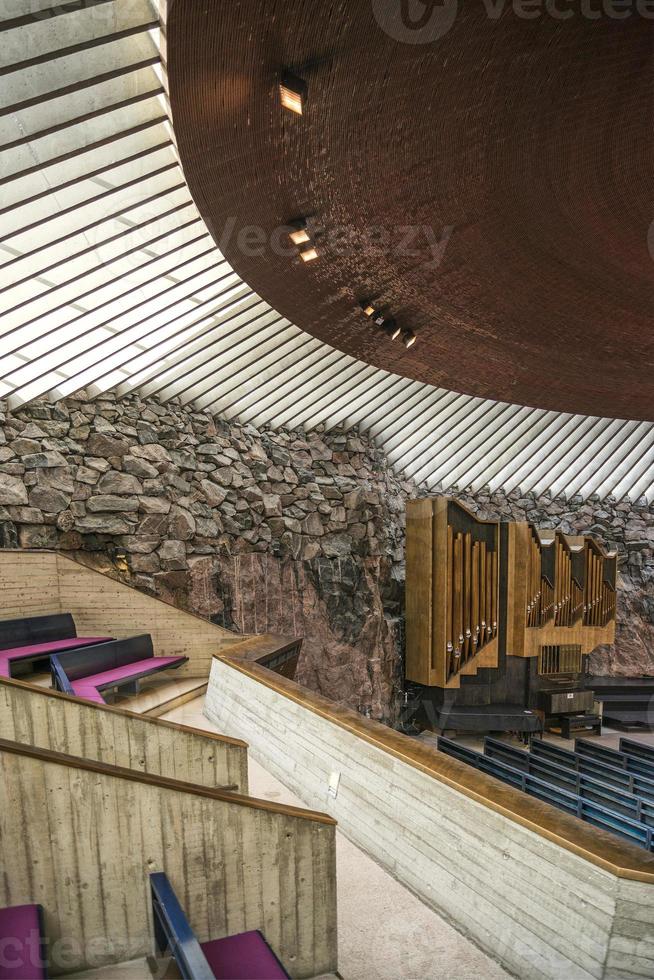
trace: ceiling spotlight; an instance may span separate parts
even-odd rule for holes
[[[401,334],[401,329],[397,323],[394,319],[390,319],[384,322],[383,329],[384,331],[390,339],[395,340]]]
[[[375,307],[371,304],[365,302],[361,302],[361,307],[366,316],[372,317],[375,312]]]
[[[296,230],[292,231],[289,235],[291,241],[296,245],[301,245],[306,243],[310,241],[310,236],[308,232],[305,227],[303,227]]]
[[[290,222],[290,228],[289,237],[293,244],[299,246],[311,241],[311,233],[309,229],[309,219],[305,217]]]
[[[417,338],[413,330],[404,330],[402,333],[402,341],[404,345],[407,349],[411,348],[415,343]]]
[[[280,94],[282,106],[287,109],[302,116],[307,94],[307,84],[301,79],[289,72],[284,72],[281,79],[280,86]]]
[[[301,250],[299,254],[302,260],[306,263],[316,260],[318,257],[318,253],[315,247],[311,246],[311,247]]]

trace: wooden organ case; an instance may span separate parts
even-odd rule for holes
[[[443,498],[409,501],[407,515],[407,641],[406,670],[407,678],[428,686],[459,688],[461,675],[473,674],[477,666],[496,666],[498,646],[499,550],[499,527],[497,523],[480,521],[454,501]]]
[[[587,655],[595,648],[614,641],[615,627],[617,559],[589,537],[567,535],[557,530],[540,530],[527,523],[481,521],[459,503],[447,498],[411,500],[407,507],[406,636],[406,681],[421,687],[421,702],[429,701],[435,713],[434,727],[477,730],[532,730],[551,715],[593,710],[593,695],[583,687]]]
[[[559,531],[541,531],[526,523],[508,523],[506,652],[511,656],[538,657],[543,647],[578,645],[582,657],[600,645],[612,643],[615,636],[616,583],[617,561],[615,554],[609,554],[595,541],[588,537],[566,535]]]

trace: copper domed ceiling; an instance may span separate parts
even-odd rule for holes
[[[170,95],[177,143],[190,189],[219,246],[239,274],[273,307],[309,333],[371,364],[456,391],[550,409],[637,419],[654,419],[654,264],[647,245],[653,208],[652,93],[654,22],[633,13],[618,19],[625,6],[605,0],[565,3],[437,4],[408,0],[343,0],[320,4],[297,0],[242,0],[216,4],[176,0],[170,11],[167,34]],[[410,350],[376,330],[358,305],[365,300],[419,338]],[[284,233],[284,225],[307,216],[319,259],[305,264]],[[306,81],[307,95],[302,116],[281,108],[279,82],[285,69]]]

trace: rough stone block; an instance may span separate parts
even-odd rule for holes
[[[44,548],[42,549],[56,548],[58,544],[58,534],[56,528],[42,525],[21,525],[18,530],[18,543],[21,548]]]
[[[150,463],[146,460],[131,456],[126,456],[123,460],[123,468],[124,472],[132,475],[141,479],[154,479],[158,477],[159,473],[155,466]]]
[[[22,461],[27,469],[48,469],[67,466],[67,460],[59,451],[50,451],[48,452],[39,452],[23,456]]]
[[[66,494],[59,490],[44,486],[37,485],[30,491],[29,498],[30,507],[36,508],[48,513],[59,513],[67,509],[71,501],[71,496]]]
[[[139,500],[135,497],[126,497],[109,494],[102,494],[90,498],[87,503],[87,511],[92,513],[105,512],[136,512],[139,508]]]
[[[98,457],[121,457],[125,455],[130,451],[130,447],[127,441],[105,433],[98,432],[94,432],[89,435],[87,443],[87,451],[90,455]]]
[[[90,515],[83,517],[77,518],[75,526],[80,533],[88,534],[128,535],[132,526],[125,518],[118,515],[110,514],[105,514],[101,515]]]
[[[28,505],[28,494],[23,482],[19,477],[0,472],[0,505]]]
[[[104,474],[98,482],[97,489],[100,494],[137,495],[143,493],[143,487],[140,481],[133,475],[112,470]]]

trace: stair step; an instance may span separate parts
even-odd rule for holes
[[[178,679],[170,679],[143,685],[139,694],[135,696],[117,696],[113,702],[114,706],[123,708],[135,713],[145,715],[149,717],[157,717],[205,693],[208,686],[208,679],[204,677],[183,677]]]

